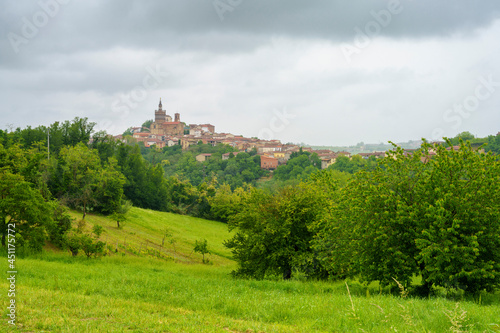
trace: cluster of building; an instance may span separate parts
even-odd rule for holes
[[[274,170],[280,165],[287,163],[292,153],[302,150],[317,154],[321,160],[321,168],[327,168],[336,161],[337,157],[342,156],[351,157],[350,153],[345,151],[335,152],[328,150],[314,150],[308,147],[302,147],[292,144],[283,144],[278,140],[263,140],[256,138],[248,138],[227,133],[215,133],[215,126],[208,124],[191,124],[187,125],[183,122],[181,122],[179,113],[175,113],[173,118],[164,111],[160,100],[158,108],[155,112],[155,117],[149,128],[136,127],[131,129],[133,133],[133,138],[140,142],[143,142],[146,147],[155,146],[159,148],[181,145],[183,149],[187,149],[190,145],[194,145],[201,141],[202,143],[215,145],[220,143],[229,145],[236,149],[238,152],[223,154],[222,159],[229,159],[232,153],[235,157],[239,152],[251,152],[254,148],[261,157],[261,168],[269,170]],[[382,157],[386,154],[383,152],[379,153],[371,153],[359,154],[364,158],[368,158],[371,156]],[[212,154],[200,154],[195,158],[200,162],[208,160]]]

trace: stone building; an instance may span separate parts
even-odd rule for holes
[[[273,170],[277,168],[278,166],[278,159],[276,159],[276,158],[263,155],[261,157],[261,167],[262,169]]]
[[[158,110],[155,110],[155,118],[153,122],[150,127],[151,134],[154,134],[162,136],[183,135],[184,131],[185,124],[180,121],[180,114],[175,112],[174,117],[174,121],[172,121],[172,117],[166,114],[166,110],[162,110],[162,104],[160,99]]]
[[[189,127],[189,133],[190,135],[201,136],[207,134],[214,134],[215,132],[215,126],[210,124],[200,124],[202,125],[196,124],[190,124]]]

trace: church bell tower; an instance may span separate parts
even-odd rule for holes
[[[155,122],[158,123],[162,123],[166,121],[166,111],[162,109],[162,104],[161,99],[160,97],[159,107],[158,105],[158,110],[155,110]]]

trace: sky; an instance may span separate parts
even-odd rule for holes
[[[315,145],[354,145],[358,143],[404,142],[423,138],[435,140],[465,131],[481,137],[500,132],[500,1],[496,0],[361,0],[357,1],[319,0],[166,0],[159,1],[119,0],[98,1],[52,0],[27,1],[3,0],[0,21],[0,129],[42,125],[82,117],[97,123],[96,129],[118,134],[153,117],[160,98],[168,114],[180,113],[181,120],[189,124],[213,124],[218,132]]]

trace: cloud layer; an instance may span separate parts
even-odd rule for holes
[[[285,141],[330,145],[353,144],[357,142],[404,141],[421,137],[450,136],[466,130],[482,136],[500,131],[500,68],[499,64],[500,4],[496,1],[322,1],[207,0],[189,1],[99,1],[41,0],[37,3],[7,2],[5,10],[0,13],[0,97],[3,102],[1,127],[36,125],[85,116],[113,134],[152,118],[160,96],[170,114],[178,112],[186,123],[213,123],[218,131],[254,136],[272,132],[272,136]],[[475,98],[477,89],[491,92],[487,98]],[[276,116],[284,112],[291,116],[284,120]]]

